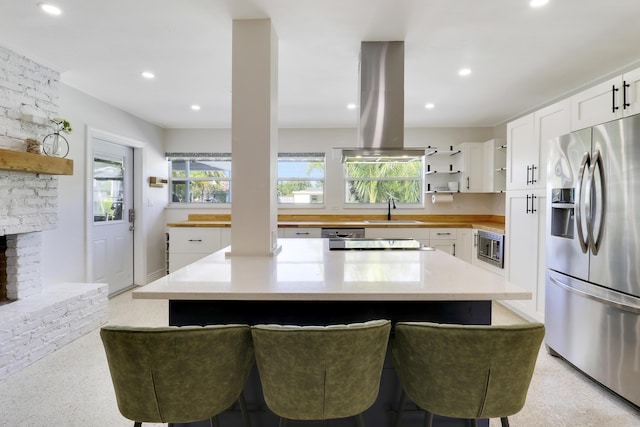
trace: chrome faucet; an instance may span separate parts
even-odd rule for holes
[[[389,197],[388,202],[388,209],[387,220],[390,221],[391,219],[391,210],[393,206],[393,209],[396,209],[396,205],[393,197]]]

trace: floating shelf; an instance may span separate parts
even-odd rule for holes
[[[73,175],[73,160],[68,159],[37,154],[4,149],[0,149],[0,170],[5,170],[21,172],[39,173],[55,175]]]
[[[447,171],[443,171],[431,170],[432,171],[427,171],[426,170],[425,175],[430,175],[438,173],[443,174],[457,174],[461,172],[460,170],[451,171],[445,170]]]

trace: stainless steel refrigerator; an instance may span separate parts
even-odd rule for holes
[[[602,384],[636,405],[640,405],[640,116],[633,116],[571,133],[552,140],[548,157],[547,220],[547,264],[545,302],[546,343],[547,347]]]

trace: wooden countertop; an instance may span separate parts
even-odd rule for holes
[[[235,256],[226,254],[228,248],[221,250],[134,291],[132,297],[140,299],[194,300],[324,301],[477,301],[519,299],[531,299],[531,292],[507,282],[504,278],[438,250],[328,251],[328,239],[315,238],[301,239],[278,239],[282,249],[276,256]]]
[[[365,221],[379,221],[387,219],[385,215],[308,215],[304,214],[290,215],[280,214],[278,218],[278,228],[302,228],[306,227],[315,228],[350,228],[354,227],[361,228],[476,228],[503,234],[505,228],[504,217],[489,215],[395,215],[391,218],[397,222],[383,222],[369,223]],[[190,214],[187,221],[168,223],[168,227],[231,227],[230,215]],[[420,221],[418,222],[405,222],[403,221]]]

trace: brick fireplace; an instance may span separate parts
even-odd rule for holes
[[[0,380],[105,323],[108,315],[108,285],[98,283],[52,283],[43,278],[42,269],[44,262],[56,262],[46,257],[56,255],[43,253],[42,234],[55,228],[58,220],[58,176],[52,174],[33,172],[30,164],[23,170],[0,170]],[[58,117],[58,89],[59,73],[0,46],[0,157],[12,158],[10,153],[25,151],[25,138],[41,139],[51,131],[46,119]],[[4,159],[3,165],[12,163]]]

